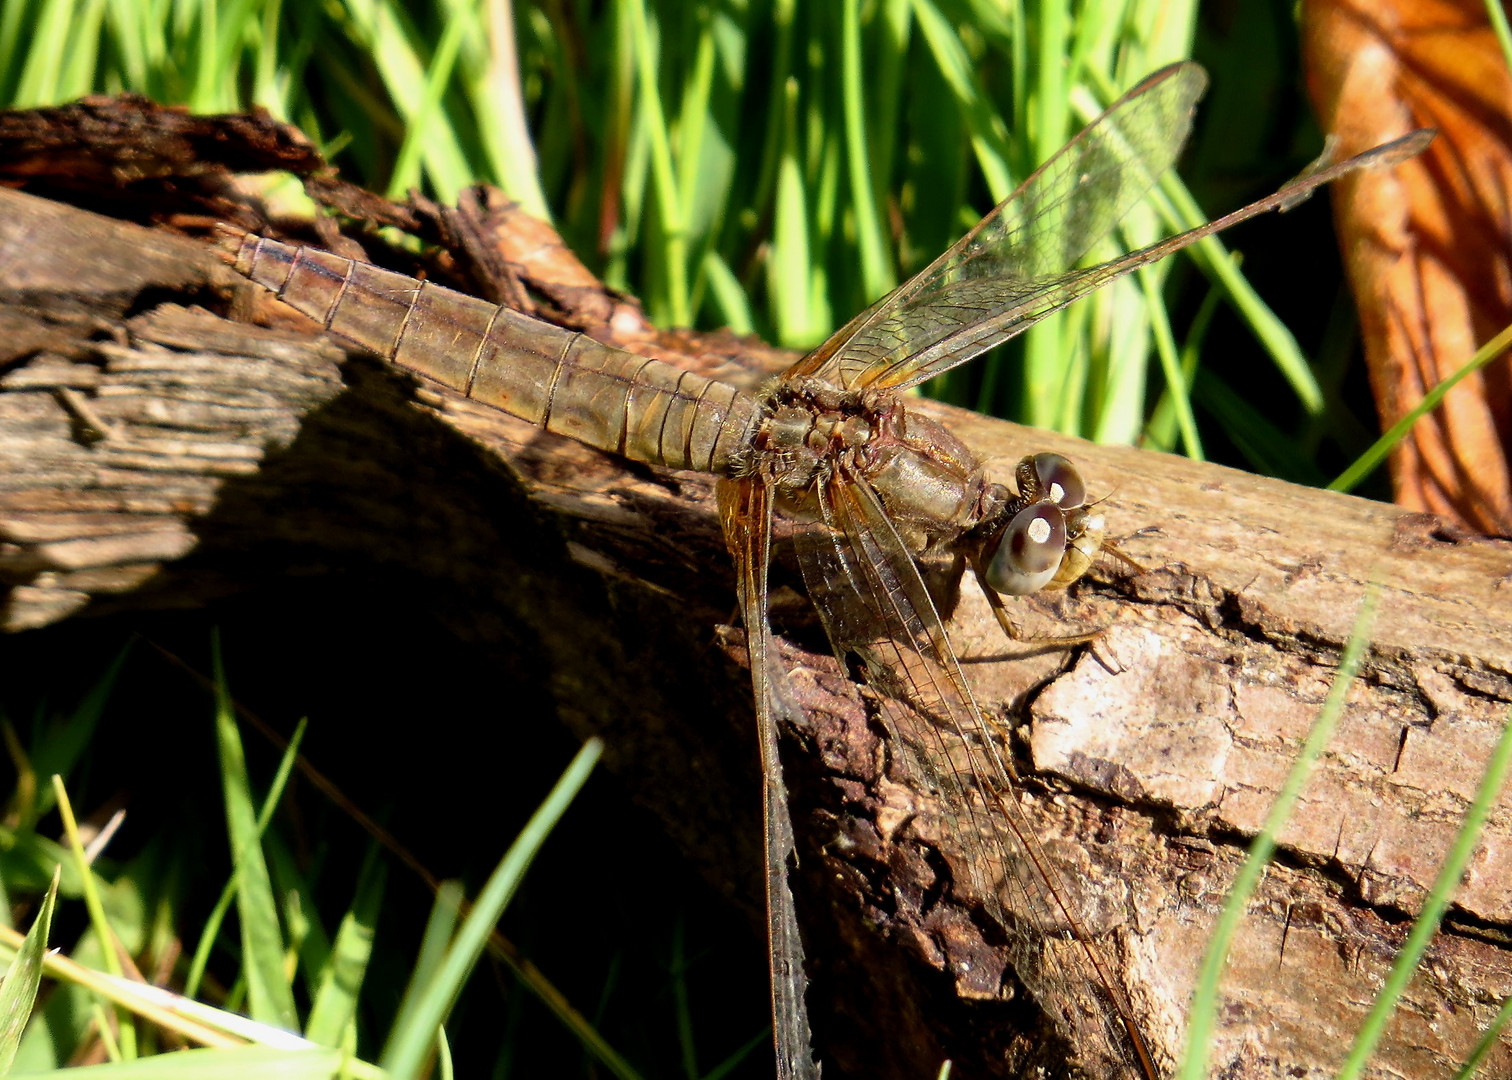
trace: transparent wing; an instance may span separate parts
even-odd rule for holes
[[[865,311],[782,375],[785,380],[810,377],[849,389],[868,387],[903,389],[921,383],[1026,330],[1040,319],[1129,272],[1266,211],[1290,209],[1315,189],[1356,169],[1395,164],[1424,150],[1435,134],[1425,128],[1337,163],[1323,159],[1274,194],[1206,224],[1096,266],[1074,269],[1080,258],[1128,212],[1176,158],[1190,130],[1192,111],[1207,82],[1201,67],[1183,62],[1155,73],[1105,111],[960,240],[924,270]]]
[[[1017,333],[1058,305],[1044,306],[1046,295],[1065,285],[1068,271],[1135,206],[1159,175],[1173,164],[1190,131],[1193,108],[1208,84],[1203,68],[1190,62],[1162,68],[1131,90],[1034,173],[963,238],[912,279],[859,315],[783,377],[811,376],[847,388],[912,385]]]
[[[812,1059],[811,1038],[804,997],[806,986],[802,946],[788,874],[789,860],[794,851],[794,837],[777,743],[777,715],[795,708],[786,672],[778,665],[768,623],[768,572],[772,526],[772,508],[769,488],[759,476],[719,482],[719,503],[723,529],[736,566],[741,615],[746,631],[762,760],[765,834],[765,868],[774,1036],[778,1080],[818,1080],[821,1071]]]
[[[1155,1072],[1132,1020],[1128,1003],[1068,902],[1065,889],[1022,812],[1009,768],[986,726],[919,572],[875,492],[859,477],[837,477],[819,492],[822,523],[800,532],[795,540],[805,581],[838,655],[853,654],[866,661],[869,679],[890,698],[882,705],[894,752],[907,755],[958,814],[951,827],[968,858],[972,888],[1005,929],[1016,974],[1061,1025],[1061,1032],[1089,1066],[1099,1056],[1130,1078],[1154,1080]],[[995,883],[985,880],[987,867],[1001,863],[1014,917],[1008,916]],[[1066,939],[1056,928],[1069,926],[1075,941],[1065,948],[1048,949],[1051,938]]]

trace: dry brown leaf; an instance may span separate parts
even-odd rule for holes
[[[1480,0],[1307,0],[1303,16],[1303,41],[1310,93],[1325,129],[1339,136],[1341,157],[1423,126],[1437,127],[1440,134],[1425,154],[1396,168],[1359,174],[1336,185],[1333,205],[1347,271],[1359,310],[1365,354],[1383,427],[1394,423],[1512,319],[1512,81]],[[1401,505],[1441,514],[1485,533],[1512,535],[1512,489],[1509,485],[1509,450],[1512,446],[1512,357],[1504,356],[1448,393],[1442,407],[1419,421],[1391,459],[1396,498]]]

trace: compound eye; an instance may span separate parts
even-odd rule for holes
[[[987,584],[998,593],[1010,595],[1027,595],[1042,589],[1055,578],[1066,550],[1067,532],[1065,516],[1056,504],[1042,501],[1021,509],[1005,529],[986,573]]]
[[[1083,506],[1086,501],[1086,486],[1077,469],[1069,459],[1056,453],[1042,452],[1032,457],[1034,473],[1040,485],[1041,496],[1068,510]]]

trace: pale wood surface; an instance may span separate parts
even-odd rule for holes
[[[579,734],[607,733],[614,765],[710,878],[751,911],[759,894],[754,742],[736,632],[710,636],[729,615],[732,593],[707,477],[639,470],[343,352],[292,320],[276,332],[174,305],[258,304],[203,246],[0,190],[0,565],[6,629],[35,632],[74,615],[204,603],[290,572],[325,573],[362,558],[434,587],[437,616],[461,638],[504,652],[527,638],[564,720]],[[1108,518],[1144,574],[1107,559],[1072,597],[1017,606],[1032,633],[1108,626],[1091,650],[1008,648],[969,585],[951,629],[985,705],[1012,730],[1030,813],[1112,953],[1164,1067],[1177,1051],[1192,978],[1227,884],[1321,702],[1371,576],[1384,588],[1365,671],[1235,946],[1213,1064],[1225,1077],[1322,1076],[1341,1057],[1430,882],[1512,702],[1512,545],[1452,534],[1430,517],[1148,452],[1092,446],[922,402],[1002,473],[1027,449],[1062,449],[1108,497]],[[820,1045],[841,1074],[929,1075],[945,1051],[971,1076],[1065,1056],[1031,1039],[1033,1009],[995,999],[1002,963],[979,905],[940,878],[959,857],[944,810],[879,739],[866,694],[849,682],[796,601],[777,615],[796,642],[783,653],[809,710],[805,724],[788,732]],[[1376,1076],[1448,1076],[1512,984],[1512,803],[1498,804],[1455,910],[1376,1058]],[[731,378],[746,358],[770,372],[784,356],[728,337],[656,333],[629,304],[599,295],[599,334]],[[1512,1055],[1503,1044],[1481,1075],[1512,1076]]]

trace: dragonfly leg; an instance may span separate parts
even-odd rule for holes
[[[1149,572],[1150,568],[1145,566],[1134,559],[1118,547],[1114,541],[1104,539],[1102,546],[1102,550],[1113,556],[1135,571],[1140,574]],[[1141,530],[1130,536],[1137,537],[1147,530]],[[1122,539],[1126,540],[1132,537],[1124,537]]]
[[[1104,668],[1109,674],[1117,676],[1129,669],[1121,660],[1112,649],[1109,638],[1100,634],[1090,642],[1089,652]]]
[[[1001,596],[987,584],[984,568],[973,558],[972,563],[973,571],[995,617],[1007,637],[1015,643],[1025,643],[1055,647],[1063,647],[1096,641],[1105,631],[1106,627],[1071,635],[1027,636],[1010,617]]]

